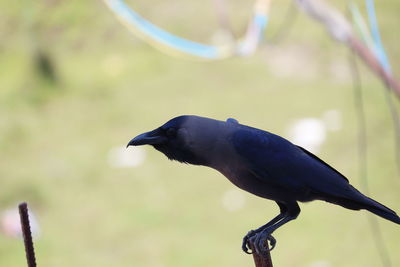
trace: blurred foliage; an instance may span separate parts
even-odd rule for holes
[[[268,42],[284,20],[289,1],[274,1],[265,43],[255,56],[207,63],[194,62],[168,57],[132,36],[115,18],[101,1],[45,1],[3,1],[0,5],[0,73],[0,210],[16,207],[19,201],[27,201],[38,218],[43,233],[35,243],[39,266],[253,266],[252,259],[240,251],[241,238],[249,230],[263,224],[278,212],[275,203],[246,194],[245,208],[234,212],[226,211],[221,204],[221,195],[233,186],[219,174],[210,169],[172,163],[149,148],[146,163],[134,169],[115,169],[108,164],[107,154],[113,146],[124,146],[134,135],[158,126],[175,115],[194,114],[221,119],[233,117],[244,123],[286,136],[289,124],[296,119],[309,116],[320,117],[326,110],[337,109],[343,114],[343,129],[330,134],[319,155],[350,178],[352,184],[359,187],[357,148],[357,131],[352,82],[347,49],[332,41],[318,24],[300,13],[288,36],[278,43]],[[276,232],[278,243],[272,254],[275,266],[379,266],[381,262],[364,212],[354,212],[323,203],[303,204],[299,219]],[[371,194],[377,200],[400,212],[400,180],[395,168],[393,129],[382,85],[365,67],[361,67],[368,128],[368,169]],[[130,4],[151,21],[177,34],[197,41],[208,42],[219,27],[213,1],[158,1],[130,0]],[[394,33],[400,24],[399,2],[395,0],[376,1],[382,36],[395,72],[399,73],[399,35]],[[22,241],[9,238],[0,233],[0,266],[25,266]],[[379,219],[385,241],[394,266],[400,266],[399,226]],[[233,1],[228,5],[233,27],[238,35],[245,29],[252,6],[252,1]],[[346,1],[334,1],[345,12]]]

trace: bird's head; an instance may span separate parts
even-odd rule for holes
[[[196,116],[180,116],[175,118],[174,118],[161,126],[151,131],[138,135],[129,142],[127,146],[131,146],[150,145],[167,156],[171,160],[198,165],[207,165],[207,155],[209,155],[212,148],[218,135],[217,132],[225,122],[215,120]]]

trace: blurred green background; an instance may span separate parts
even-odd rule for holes
[[[139,40],[120,24],[102,1],[75,1],[46,0],[41,1],[1,1],[0,11],[0,212],[16,207],[20,201],[27,201],[35,214],[41,230],[35,243],[39,266],[254,266],[252,258],[241,251],[241,239],[246,232],[263,224],[279,212],[276,204],[237,190],[220,174],[210,169],[171,162],[154,150],[146,147],[146,161],[134,168],[118,168],[110,164],[110,151],[125,144],[137,134],[155,128],[174,116],[185,114],[195,114],[223,120],[232,116],[241,122],[288,137],[288,128],[293,121],[305,117],[321,117],[327,110],[336,110],[342,114],[342,129],[329,133],[318,155],[347,175],[354,186],[360,187],[357,151],[358,134],[349,53],[345,47],[332,41],[322,27],[300,12],[293,26],[278,43],[270,41],[286,18],[286,11],[291,1],[273,1],[271,16],[264,43],[254,56],[213,62],[195,62],[165,55]],[[278,243],[272,255],[275,266],[382,266],[365,211],[355,212],[321,202],[301,204],[302,212],[296,221],[288,224],[275,233]],[[361,66],[368,130],[368,171],[371,196],[400,213],[400,179],[395,167],[393,127],[382,84],[367,68]],[[214,1],[154,0],[129,0],[129,4],[154,23],[181,36],[197,41],[209,42],[219,27]],[[400,4],[397,0],[377,1],[377,13],[385,46],[392,62],[394,73],[399,73],[400,52],[399,48]],[[3,230],[0,234],[0,266],[26,266],[22,242],[6,235]],[[393,266],[400,266],[400,226],[378,218],[381,229]],[[252,9],[253,1],[228,1],[229,13],[233,27],[238,34],[243,33]],[[242,205],[234,209],[227,208],[223,201],[240,199]],[[335,1],[337,7],[346,13],[347,1]]]

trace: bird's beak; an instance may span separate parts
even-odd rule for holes
[[[132,139],[127,145],[127,147],[131,146],[150,145],[154,145],[163,143],[167,141],[167,137],[162,135],[161,131],[159,129],[155,129],[155,130],[141,134]]]

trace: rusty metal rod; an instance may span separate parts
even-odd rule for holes
[[[30,226],[28,211],[27,203],[24,202],[19,205],[19,210],[21,225],[21,230],[22,230],[25,249],[28,266],[29,267],[36,267],[36,262],[34,249],[31,231]]]
[[[250,249],[251,249],[253,253],[252,253],[255,265],[255,267],[273,267],[271,256],[270,254],[268,242],[265,242],[265,244],[267,251],[265,255],[260,254],[256,253],[256,249],[255,251],[254,246],[250,241],[249,243]]]

